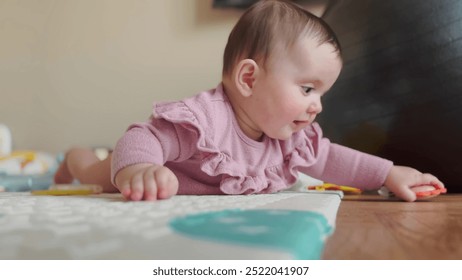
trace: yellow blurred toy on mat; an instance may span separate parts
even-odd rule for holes
[[[324,184],[316,186],[308,186],[307,189],[310,190],[324,191],[329,190],[334,190],[343,191],[344,194],[361,194],[362,191],[360,189],[352,187],[347,186],[343,186],[329,183],[324,183]]]

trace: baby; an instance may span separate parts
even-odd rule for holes
[[[69,183],[76,179],[83,183],[99,184],[108,192],[119,191],[129,200],[148,200],[165,199],[177,194],[243,194],[279,192],[296,182],[298,171],[324,181],[366,189],[378,189],[384,185],[397,196],[406,201],[415,201],[416,195],[412,188],[426,186],[443,189],[443,183],[431,174],[424,174],[410,167],[396,166],[390,161],[335,144],[323,137],[321,127],[313,120],[322,110],[321,98],[327,93],[339,76],[342,66],[340,45],[334,33],[324,21],[290,2],[269,0],[257,2],[244,13],[231,32],[224,53],[222,81],[217,87],[180,101],[155,104],[152,116],[147,122],[132,124],[118,142],[113,152],[107,159],[100,161],[91,150],[76,148],[69,151],[55,176],[56,183]]]

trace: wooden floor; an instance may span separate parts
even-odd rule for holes
[[[373,195],[345,196],[340,206],[336,223],[336,230],[326,243],[323,258],[340,260],[351,259],[412,259],[416,260],[427,259],[462,259],[462,194],[445,194],[428,201],[409,203],[393,200],[388,200],[379,196]]]

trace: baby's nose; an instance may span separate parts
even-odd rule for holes
[[[323,108],[322,109],[322,104],[320,100],[318,100],[313,102],[312,102],[309,107],[307,112],[311,114],[317,114],[321,113]]]

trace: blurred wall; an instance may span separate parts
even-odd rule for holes
[[[387,0],[340,0],[329,11],[325,18],[336,32],[343,47],[344,68],[337,82],[324,100],[324,110],[320,117],[325,133],[333,141],[393,160],[396,164],[412,166],[423,172],[433,173],[447,185],[449,192],[462,192],[460,177],[462,166],[462,119],[461,115],[462,101],[462,1],[456,0]]]
[[[241,13],[236,10],[213,10],[210,0],[0,0],[0,122],[9,126],[13,135],[14,149],[33,149],[58,152],[74,145],[89,146],[113,146],[130,123],[145,120],[150,114],[153,101],[176,100],[216,86],[221,78],[222,54],[229,32]]]

